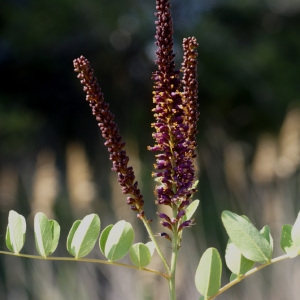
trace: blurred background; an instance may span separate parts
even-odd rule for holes
[[[155,1],[119,0],[52,0],[3,0],[0,6],[0,250],[5,250],[5,234],[9,209],[14,209],[26,217],[29,228],[23,253],[36,254],[32,230],[33,217],[38,210],[59,221],[62,228],[60,244],[55,256],[66,256],[65,243],[68,232],[73,222],[91,212],[99,213],[103,227],[120,219],[132,222],[136,232],[136,241],[148,241],[145,232],[133,213],[127,206],[112,172],[106,149],[79,82],[73,70],[73,59],[83,55],[89,59],[127,145],[127,150],[145,198],[148,218],[155,218],[152,173],[154,158],[145,148],[153,144],[150,125],[152,121],[152,89],[151,72],[155,70],[154,19]],[[300,85],[299,81],[300,51],[300,0],[294,0],[184,0],[172,0],[175,48],[178,69],[182,56],[181,44],[183,37],[194,35],[199,43],[199,102],[201,114],[198,129],[198,168],[200,181],[197,196],[201,201],[201,206],[196,215],[196,226],[185,231],[178,269],[178,299],[198,299],[199,295],[194,286],[194,275],[200,257],[207,247],[215,247],[224,255],[227,237],[220,220],[220,214],[225,209],[247,215],[259,229],[267,223],[273,234],[275,245],[274,256],[280,255],[280,232],[282,224],[293,223],[300,208]],[[0,255],[0,300],[59,299],[167,299],[167,287],[164,281],[150,274],[114,267],[81,263],[36,261]],[[249,278],[222,295],[219,299],[297,299],[300,292],[300,264],[297,258],[270,267]],[[229,271],[224,267],[222,285],[228,282]],[[90,257],[102,258],[97,247]],[[161,240],[162,247],[168,252],[168,241]],[[155,231],[162,231],[161,227],[154,222]],[[158,262],[154,261],[151,267],[159,268]]]

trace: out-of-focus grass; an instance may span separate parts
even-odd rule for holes
[[[201,206],[196,215],[196,226],[185,231],[177,272],[178,299],[198,299],[199,295],[194,287],[194,274],[200,257],[207,247],[215,246],[224,254],[227,237],[221,226],[220,215],[222,210],[228,209],[248,216],[258,228],[266,224],[270,226],[275,244],[274,256],[283,253],[279,246],[281,226],[286,223],[293,223],[299,209],[300,181],[300,109],[294,108],[288,112],[278,134],[263,133],[258,137],[256,145],[251,145],[242,140],[232,140],[226,131],[221,128],[209,125],[200,131],[207,133],[203,141],[199,141],[198,157],[200,182],[198,187]],[[32,220],[35,212],[42,211],[50,217],[57,219],[62,227],[62,235],[56,255],[67,255],[65,248],[66,237],[72,222],[92,211],[98,213],[102,222],[102,228],[112,222],[122,219],[132,222],[136,233],[136,241],[147,242],[147,237],[141,224],[126,204],[126,198],[121,193],[115,176],[106,165],[100,165],[99,161],[91,162],[82,144],[69,144],[65,152],[64,166],[59,165],[52,149],[43,150],[37,155],[35,163],[23,168],[12,167],[8,164],[0,167],[0,202],[1,216],[0,249],[5,249],[4,237],[8,211],[14,209],[25,215],[29,227],[24,252],[29,253],[36,253],[32,231]],[[163,280],[152,275],[116,267],[79,263],[36,261],[1,255],[0,260],[0,291],[1,299],[76,299],[167,299],[167,284]],[[299,257],[270,267],[249,278],[225,293],[219,299],[297,299],[300,291],[299,282],[300,278]],[[152,167],[151,162],[141,160],[136,142],[128,140],[127,149],[138,178],[150,178]],[[146,207],[152,207],[148,217],[155,217],[154,197],[152,193],[152,183],[138,181],[145,192]],[[105,182],[100,182],[94,175],[100,172],[104,174]],[[169,251],[168,242],[162,238],[161,243],[166,253]],[[161,268],[157,256],[152,263],[153,268]],[[96,246],[91,256],[101,258],[99,250]],[[227,284],[229,272],[223,271],[223,284]],[[161,229],[158,222],[152,223],[158,233]]]

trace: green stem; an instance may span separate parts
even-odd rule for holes
[[[81,262],[85,262],[102,264],[111,265],[129,268],[132,269],[139,270],[155,274],[163,277],[167,279],[168,280],[169,278],[169,274],[166,274],[156,270],[145,268],[139,268],[135,266],[122,263],[114,262],[106,260],[95,259],[87,258],[77,258],[77,259],[73,257],[59,257],[49,256],[45,257],[41,256],[33,255],[18,253],[9,252],[5,251],[0,251],[0,254],[7,255],[16,256],[24,258],[43,260],[54,261],[66,261]]]
[[[171,266],[170,275],[171,275],[169,279],[169,287],[170,299],[172,300],[176,300],[176,269],[178,257],[178,253],[180,246],[181,236],[182,232],[180,233],[179,234],[177,226],[173,227],[172,246],[172,250],[171,263],[170,268]],[[177,216],[177,208],[175,205],[172,209],[174,218]]]
[[[157,252],[161,259],[165,267],[167,273],[169,274],[171,271],[170,272],[170,267],[166,260],[166,259],[159,246],[156,239],[154,234],[152,230],[146,217],[142,217],[141,220],[142,220],[145,227],[148,233],[150,238],[154,244]]]
[[[169,280],[169,287],[170,299],[172,300],[176,300],[176,280],[175,282],[176,274],[176,270],[178,255],[178,232],[174,232],[173,234],[172,241],[172,249],[171,264],[171,268],[170,272],[171,272]]]

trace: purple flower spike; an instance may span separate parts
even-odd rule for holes
[[[156,171],[153,175],[160,184],[156,187],[155,192],[157,199],[156,203],[166,205],[171,207],[173,212],[173,216],[169,216],[172,225],[178,224],[180,230],[193,224],[189,221],[182,222],[182,218],[185,214],[185,209],[189,205],[191,197],[196,191],[194,188],[195,176],[195,169],[194,160],[196,156],[195,148],[197,146],[195,137],[197,132],[196,124],[199,116],[197,99],[198,87],[196,75],[197,71],[197,53],[196,48],[198,45],[194,37],[187,38],[183,40],[183,49],[184,55],[181,71],[175,69],[173,46],[173,26],[171,17],[169,0],[156,0],[157,17],[156,26],[156,44],[158,48],[156,52],[157,56],[157,71],[153,73],[154,87],[153,97],[154,107],[153,109],[155,121],[152,125],[155,131],[152,136],[155,141],[155,145],[147,149],[157,152],[154,167]],[[170,224],[169,219],[166,223]]]
[[[138,187],[132,167],[128,167],[128,163],[129,159],[124,149],[125,145],[119,132],[119,130],[114,120],[114,115],[110,112],[108,104],[104,102],[104,97],[95,77],[89,62],[85,57],[81,56],[73,61],[75,72],[79,73],[78,76],[85,92],[86,92],[86,99],[88,102],[97,121],[103,137],[105,140],[105,146],[107,146],[113,166],[111,170],[118,173],[118,181],[124,194],[128,194],[131,196],[127,198],[127,204],[130,205],[131,209],[138,212],[138,217],[140,218],[144,217],[143,205],[144,203],[143,197]]]

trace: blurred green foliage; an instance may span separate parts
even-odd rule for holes
[[[5,122],[0,132],[1,145],[7,144],[6,136],[10,126],[17,122],[6,119],[22,119],[24,133],[27,139],[19,139],[21,149],[31,141],[28,132],[35,132],[38,144],[59,145],[67,140],[85,138],[87,132],[94,133],[87,120],[91,120],[88,109],[82,100],[83,95],[73,73],[72,60],[82,54],[91,60],[105,95],[124,131],[143,139],[145,131],[150,133],[149,125],[143,120],[151,122],[151,72],[154,68],[154,2],[130,0],[126,1],[78,1],[58,0],[53,1],[17,0],[3,2],[0,14],[1,37],[0,44],[0,60],[1,74],[0,91],[1,113],[6,115]],[[201,122],[220,124],[232,132],[234,136],[252,139],[262,129],[277,130],[289,103],[298,100],[299,94],[298,73],[300,42],[298,33],[300,25],[299,10],[294,2],[274,1],[214,1],[172,1],[174,16],[175,38],[175,50],[181,55],[181,37],[194,34],[199,42],[199,97],[201,112]],[[1,156],[11,154],[6,147],[1,146]],[[31,123],[29,115],[40,121]]]

